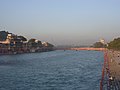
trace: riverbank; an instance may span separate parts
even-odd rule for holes
[[[108,60],[110,73],[111,77],[114,77],[112,78],[116,79],[120,81],[120,51],[108,51]]]
[[[100,84],[100,90],[120,90],[120,51],[108,50],[107,49],[104,53],[104,62],[102,72],[102,76]]]
[[[84,48],[71,48],[71,50],[86,50],[99,51],[103,51],[107,49],[105,48],[96,48],[86,47]]]
[[[44,52],[53,51],[54,49],[55,48],[47,47],[44,47],[40,48],[28,48],[30,49],[26,48],[12,49],[4,48],[0,48],[0,55],[11,55],[18,54],[31,53],[40,52]]]
[[[26,53],[41,52],[52,51],[54,46],[55,45],[50,44],[52,43],[46,42],[41,42],[41,41],[34,38],[32,38],[28,40],[23,36],[19,35],[21,36],[11,33],[10,33],[7,31],[0,31],[0,55],[9,54],[19,54]]]

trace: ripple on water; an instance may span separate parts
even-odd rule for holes
[[[62,51],[57,51],[41,53],[23,54],[19,55],[15,55],[9,56],[10,55],[2,56],[1,55],[0,62],[0,90],[99,90],[99,83],[101,75],[101,69],[102,65],[98,63],[103,63],[103,54],[102,52],[92,51],[65,51],[65,52],[61,50]]]

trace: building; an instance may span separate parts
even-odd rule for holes
[[[105,40],[101,38],[100,41],[102,44],[105,44]]]
[[[47,42],[43,42],[43,43],[40,41],[36,39],[30,39],[28,42],[26,38],[22,36],[18,36],[14,34],[4,31],[0,31],[0,53],[4,53],[4,52],[8,54],[11,53],[9,54],[16,52],[17,53],[32,52],[36,52],[49,51],[53,50],[53,45]]]
[[[43,47],[53,47],[53,45],[47,42],[44,42],[42,43]]]
[[[18,36],[14,34],[8,32],[2,31],[0,33],[1,40],[0,38],[0,49],[4,50],[3,49],[9,50],[7,51],[10,52],[16,52],[20,53],[27,50],[27,45],[25,44],[28,44],[24,41],[27,39],[22,36]]]

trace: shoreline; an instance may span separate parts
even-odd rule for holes
[[[94,48],[90,47],[87,47],[83,48],[70,48],[70,50],[90,50],[93,51],[91,50],[96,51],[105,51],[107,49],[105,48]]]
[[[100,90],[108,89],[109,90],[120,90],[120,51],[108,50],[107,49],[104,53],[104,62],[102,70],[102,75],[100,83]],[[119,89],[116,89],[117,88]]]
[[[108,51],[108,61],[110,73],[112,77],[118,80],[120,80],[120,51]]]
[[[50,48],[46,47],[48,48],[43,48],[37,49],[33,48],[35,49],[27,49],[23,50],[23,49],[18,50],[14,50],[4,49],[0,49],[0,56],[3,55],[11,55],[22,54],[31,53],[35,53],[39,52],[37,53],[45,52],[54,51],[56,49]]]

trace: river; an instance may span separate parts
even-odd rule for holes
[[[16,55],[4,55],[0,56],[0,90],[99,90],[99,85],[101,77],[101,73],[103,61],[103,52],[97,51],[73,51],[68,50],[64,51],[62,50],[58,50],[56,51],[55,51],[39,53],[20,54]]]

